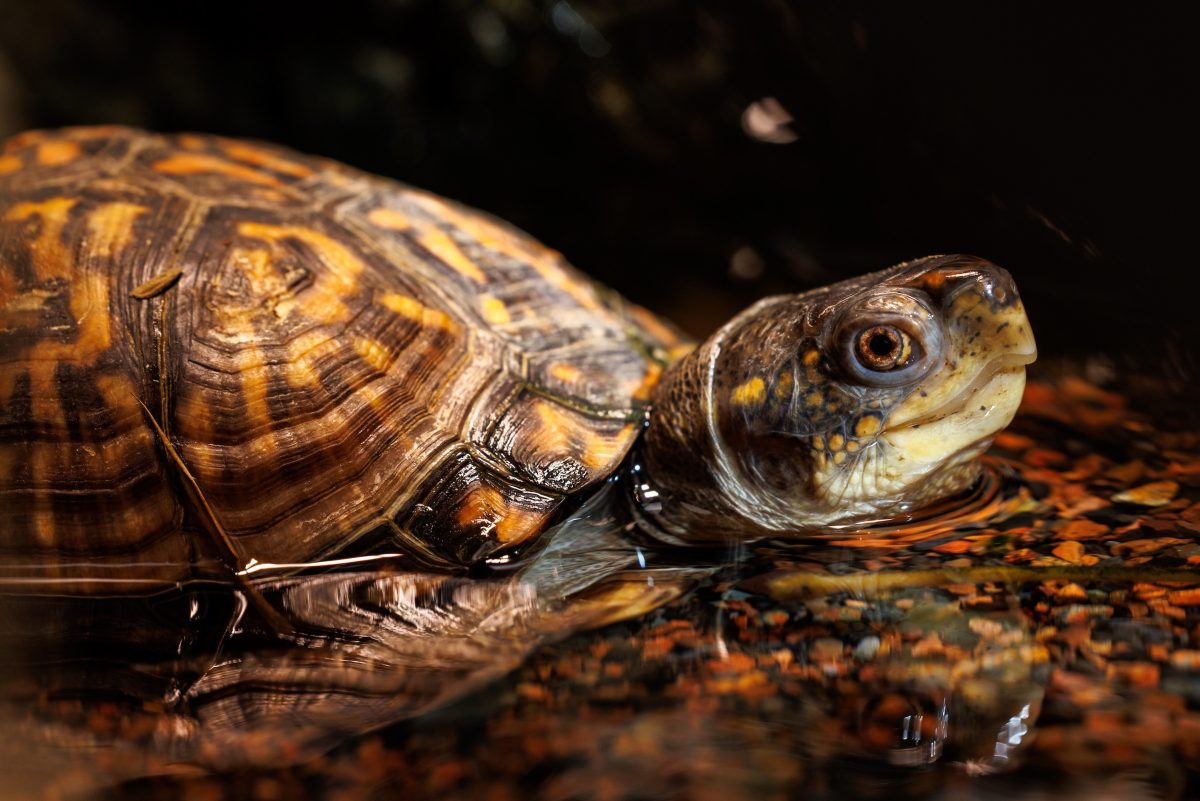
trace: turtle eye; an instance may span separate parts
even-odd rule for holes
[[[923,295],[881,288],[866,295],[844,309],[834,322],[833,338],[845,376],[864,386],[884,388],[911,385],[923,378],[938,361],[944,345],[940,321]]]
[[[861,331],[856,338],[855,355],[860,364],[868,369],[880,372],[884,372],[907,366],[914,358],[914,343],[911,337],[901,329],[891,325],[876,325]]]

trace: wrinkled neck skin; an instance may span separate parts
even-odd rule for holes
[[[733,320],[678,363],[671,366],[656,389],[647,430],[644,435],[632,482],[639,505],[655,536],[673,544],[732,541],[765,537],[797,528],[795,510],[776,493],[748,482],[746,461],[723,436],[717,411],[717,371],[723,345],[745,316],[782,298],[768,298]],[[791,492],[809,481],[806,460],[796,459],[789,467]],[[643,488],[654,494],[652,504],[645,503]]]

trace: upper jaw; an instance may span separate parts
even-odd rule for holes
[[[1037,358],[1037,349],[1023,306],[1019,300],[998,308],[977,295],[959,294],[947,311],[948,320],[943,367],[931,373],[925,384],[917,387],[891,414],[884,427],[892,431],[929,423],[962,410],[978,392],[997,376],[1013,370],[1021,370]]]
[[[1029,353],[1009,353],[996,358],[986,364],[970,382],[958,392],[941,404],[919,414],[913,414],[902,418],[889,420],[886,428],[890,431],[927,425],[964,410],[986,386],[1001,374],[1020,372],[1023,380],[1025,366],[1036,360],[1036,350]]]

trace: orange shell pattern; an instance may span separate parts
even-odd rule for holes
[[[42,579],[87,580],[108,570],[150,581],[178,581],[223,538],[238,562],[297,563],[357,548],[400,548],[427,567],[466,564],[537,535],[562,502],[611,474],[632,443],[648,395],[671,351],[686,346],[668,326],[589,282],[553,252],[505,223],[420,190],[273,146],[198,135],[159,136],[122,128],[82,128],[17,135],[0,150],[0,577],[35,569]]]

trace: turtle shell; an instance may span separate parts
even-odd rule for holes
[[[501,221],[424,191],[273,146],[202,135],[163,136],[112,127],[25,133],[7,141],[0,153],[0,543],[4,574],[79,584],[107,576],[150,582],[178,580],[207,557],[231,556],[241,563],[298,564],[356,548],[398,548],[424,566],[464,565],[532,540],[565,501],[612,474],[635,438],[648,396],[672,350],[687,346],[671,327],[590,282],[553,251]]]

